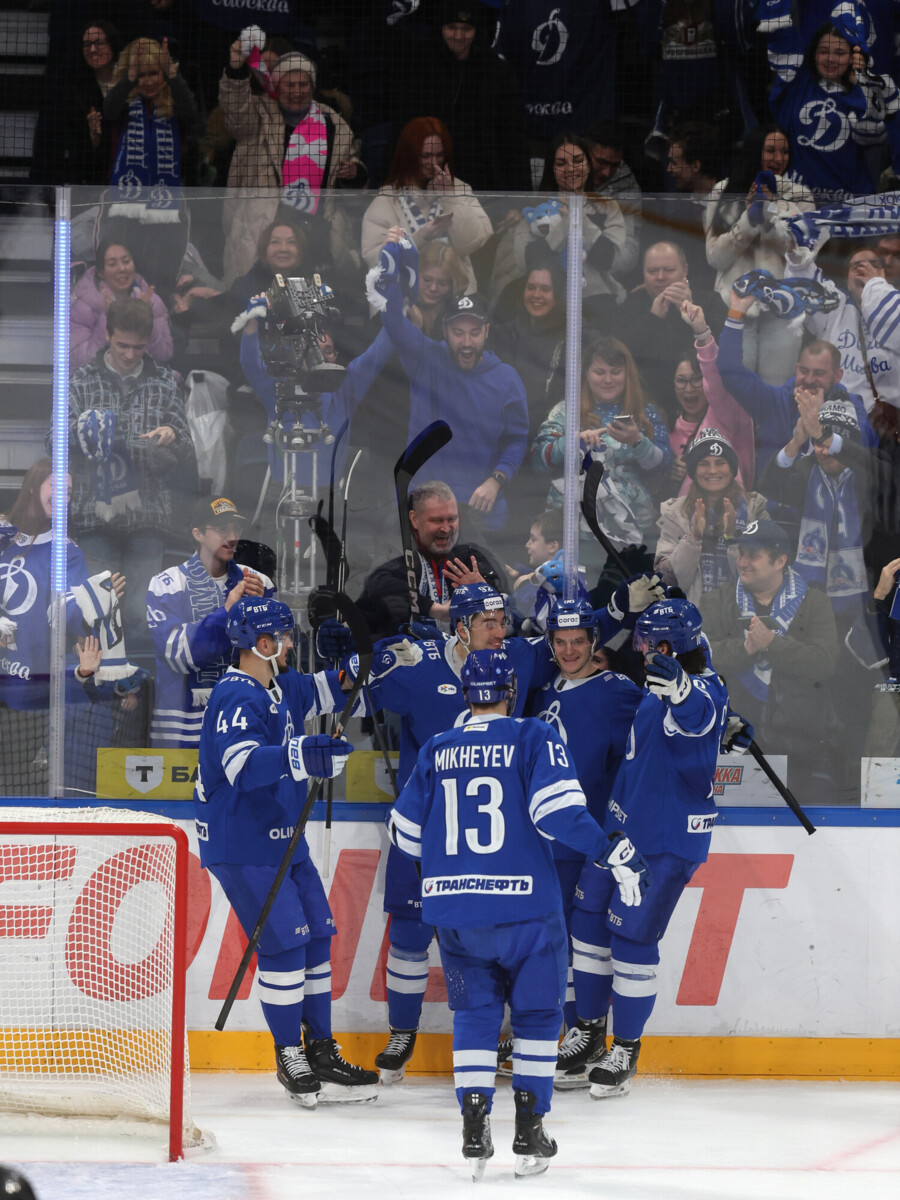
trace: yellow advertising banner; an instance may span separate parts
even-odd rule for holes
[[[196,779],[198,758],[197,749],[102,748],[97,750],[97,798],[103,799],[191,800]]]

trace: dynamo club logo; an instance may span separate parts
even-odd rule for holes
[[[536,66],[551,66],[559,62],[565,52],[569,36],[569,32],[566,26],[559,17],[560,10],[557,8],[552,10],[546,22],[538,26],[533,33],[531,48],[537,53]]]

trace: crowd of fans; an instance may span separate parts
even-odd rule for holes
[[[147,14],[136,4],[126,34],[101,11],[86,16],[68,53],[73,86],[63,114],[43,112],[35,144],[35,179],[91,186],[77,197],[71,324],[71,528],[80,582],[110,571],[125,579],[121,611],[133,656],[157,654],[157,672],[197,668],[167,622],[146,620],[145,599],[170,550],[198,548],[202,569],[220,583],[235,553],[202,552],[208,525],[194,523],[196,499],[227,493],[232,533],[276,547],[284,487],[313,492],[366,447],[358,481],[370,522],[354,568],[376,633],[394,632],[405,616],[391,496],[391,466],[411,437],[442,416],[455,436],[415,482],[436,479],[444,532],[430,541],[413,504],[424,612],[440,618],[460,569],[452,553],[462,520],[468,566],[514,594],[519,618],[542,583],[538,545],[560,548],[563,460],[568,437],[605,464],[600,522],[637,569],[654,569],[701,607],[720,671],[774,753],[789,753],[796,788],[814,773],[819,800],[852,795],[863,753],[895,754],[899,735],[891,569],[900,552],[897,421],[900,338],[900,205],[874,235],[798,235],[797,218],[893,188],[900,163],[891,5],[819,2],[745,6],[740,30],[724,28],[720,7],[705,0],[638,2],[631,17],[652,62],[652,118],[636,141],[633,124],[616,121],[616,90],[586,88],[587,54],[612,68],[604,5],[440,3],[369,5],[340,56],[297,27],[222,29],[186,17],[187,2],[151,0]],[[348,368],[339,385],[321,395],[306,448],[288,467],[266,427],[281,413],[260,343],[271,320],[263,296],[278,274],[325,281],[342,316],[319,323],[321,358]],[[564,426],[568,210],[574,196],[584,197],[583,302],[579,429]],[[584,527],[579,554],[594,603],[605,603],[617,576]],[[0,556],[7,564],[49,533],[48,506],[24,523]],[[214,452],[203,454],[202,403],[224,414]],[[768,51],[771,86],[761,94],[747,65]],[[547,75],[531,69],[524,45],[531,36]],[[241,580],[206,597],[216,611]],[[9,633],[2,641],[8,675],[15,658]],[[854,714],[833,737],[849,697]]]

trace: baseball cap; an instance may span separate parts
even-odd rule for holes
[[[449,323],[458,317],[469,317],[486,324],[489,320],[486,305],[477,295],[463,295],[453,301],[443,319],[445,325]]]
[[[738,550],[745,549],[768,549],[781,553],[790,554],[790,540],[789,536],[782,526],[769,519],[750,522],[737,539]]]
[[[247,519],[239,513],[233,501],[225,497],[202,498],[195,501],[191,509],[190,528],[203,528],[210,525],[214,526],[235,521],[243,521]]]

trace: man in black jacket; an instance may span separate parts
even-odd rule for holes
[[[452,489],[443,481],[428,481],[411,491],[409,516],[416,551],[418,603],[419,615],[438,622],[448,622],[450,593],[459,584],[483,581],[502,592],[507,590],[507,582],[501,570],[492,563],[483,549],[469,544],[458,544],[460,519],[457,501]],[[367,578],[359,605],[374,638],[391,636],[410,620],[411,608],[404,557],[400,555],[375,568]]]

